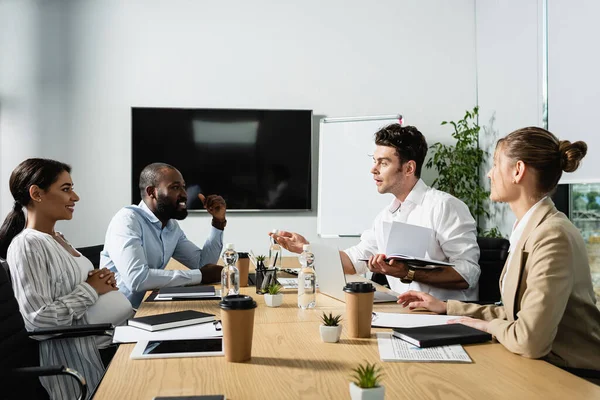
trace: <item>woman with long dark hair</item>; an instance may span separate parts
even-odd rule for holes
[[[24,161],[15,168],[11,175],[9,185],[15,203],[0,229],[0,256],[6,258],[10,268],[13,287],[27,329],[77,325],[101,322],[120,323],[132,314],[131,306],[125,297],[118,292],[113,274],[107,270],[94,270],[90,261],[75,250],[61,233],[55,231],[55,223],[60,220],[71,220],[78,197],[74,191],[69,165],[53,160],[33,158]],[[104,369],[98,350],[98,345],[94,337],[40,340],[40,365],[64,365],[82,372],[91,390],[99,383]],[[52,399],[77,398],[78,389],[69,377],[51,376],[40,379]]]
[[[560,367],[567,368],[584,377],[596,376],[600,367],[600,311],[596,305],[585,242],[577,228],[554,205],[549,196],[553,193],[563,172],[574,172],[587,152],[587,145],[582,141],[572,142],[557,139],[552,133],[537,127],[518,129],[498,141],[494,157],[494,164],[488,175],[491,181],[491,200],[508,203],[517,218],[511,235],[509,256],[500,279],[502,305],[486,305],[468,304],[457,301],[443,302],[428,294],[420,292],[407,292],[399,296],[398,302],[410,308],[423,307],[436,313],[463,316],[451,322],[464,324],[490,333],[511,352],[530,358],[542,358]]]

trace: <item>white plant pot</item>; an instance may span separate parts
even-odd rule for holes
[[[280,307],[283,302],[283,294],[278,294],[274,295],[268,294],[264,294],[264,297],[266,305],[270,307]]]
[[[352,400],[384,400],[385,390],[384,386],[379,386],[374,388],[364,389],[359,387],[352,381],[349,386],[350,394]]]
[[[330,326],[320,325],[320,335],[323,342],[330,343],[334,343],[339,342],[342,330],[342,325],[334,326]]]

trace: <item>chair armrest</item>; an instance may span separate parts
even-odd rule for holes
[[[51,366],[23,367],[11,369],[8,374],[10,376],[31,376],[38,377],[42,376],[61,375],[69,376],[75,380],[79,386],[80,390],[80,394],[78,400],[84,399],[87,394],[87,387],[85,379],[78,371],[62,366],[54,365],[56,366]]]
[[[54,339],[59,339],[71,337],[79,337],[105,335],[109,331],[114,330],[114,326],[109,323],[105,323],[101,324],[94,324],[84,325],[66,326],[43,328],[28,332],[28,336],[47,335],[57,335],[52,338]]]

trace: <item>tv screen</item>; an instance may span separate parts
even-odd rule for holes
[[[188,192],[188,210],[204,210],[198,198],[199,192],[205,195],[218,194],[225,198],[228,210],[248,211],[253,210],[311,210],[311,164],[312,110],[195,109],[165,108],[132,108],[132,201],[139,204],[141,197],[138,185],[140,172],[147,165],[154,162],[163,162],[173,165],[182,173]]]

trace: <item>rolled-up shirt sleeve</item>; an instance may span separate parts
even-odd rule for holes
[[[454,264],[454,268],[463,278],[468,284],[470,288],[475,287],[478,283],[480,272],[480,268],[478,262],[480,251],[477,244],[476,233],[476,224],[467,206],[462,202],[455,198],[449,198],[440,208],[440,215],[436,218],[439,222],[435,229],[437,240],[443,252],[447,257],[449,262]]]
[[[199,284],[202,278],[201,270],[165,270],[161,268],[150,268],[143,246],[142,229],[140,222],[134,217],[133,213],[129,213],[113,220],[105,245],[105,249],[108,253],[123,282],[134,292],[140,292],[165,287]]]
[[[188,239],[182,231],[173,255],[173,258],[180,262],[184,265],[191,269],[199,269],[208,264],[215,264],[218,262],[223,245],[223,231],[212,227],[211,228],[209,235],[202,248],[200,248]]]

